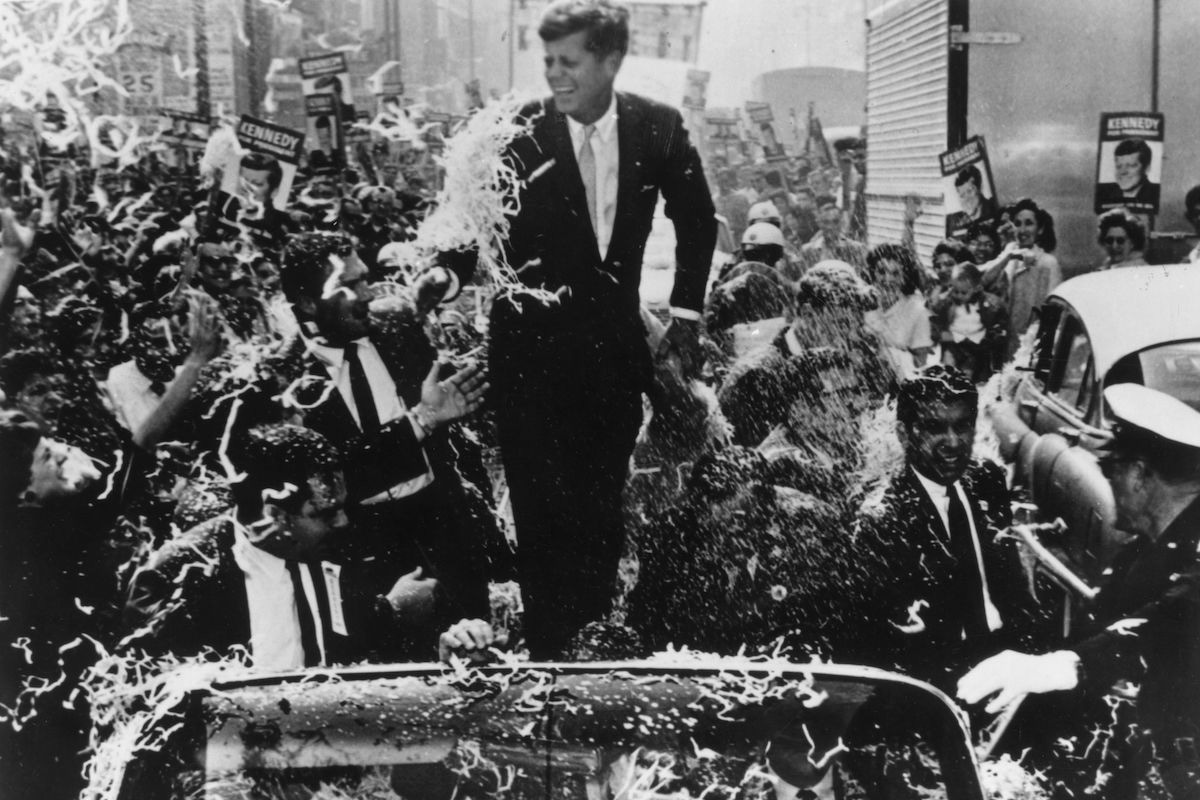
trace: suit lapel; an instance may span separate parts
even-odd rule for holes
[[[341,431],[345,437],[357,436],[360,432],[348,407],[333,382],[325,365],[314,356],[309,355],[310,363],[305,375],[307,380],[305,386],[296,395],[307,408],[306,417],[314,418],[317,423],[314,427],[319,427],[329,431]]]
[[[627,95],[617,93],[618,173],[618,193],[613,228],[607,260],[611,260],[616,250],[611,243],[626,241],[630,233],[626,229],[634,215],[635,203],[640,186],[641,161],[643,156],[643,143],[644,129],[640,107],[631,101]]]
[[[916,476],[911,467],[906,466],[903,471],[904,481],[904,490],[912,493],[917,499],[917,504],[920,510],[922,519],[928,520],[932,532],[944,546],[948,538],[945,527],[941,520],[941,515],[929,494]]]
[[[582,227],[583,222],[588,219],[587,200],[565,114],[558,112],[552,100],[547,103],[545,117],[542,124],[549,138],[549,149],[556,161],[556,165],[552,172],[555,176],[570,213]],[[596,238],[593,224],[588,220],[586,229],[590,234],[594,244]],[[599,262],[599,248],[593,244],[596,259]]]

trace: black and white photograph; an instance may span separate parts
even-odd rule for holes
[[[1159,213],[1162,169],[1164,156],[1164,115],[1159,113],[1111,112],[1101,115],[1095,201],[1095,211],[1099,213],[1117,208],[1124,208],[1135,214],[1151,215]]]
[[[1194,61],[1200,6],[1173,0],[0,0],[0,800],[1200,800],[1200,137]]]

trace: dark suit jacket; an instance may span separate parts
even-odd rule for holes
[[[304,408],[303,425],[321,434],[340,450],[351,511],[356,503],[432,470],[434,482],[411,498],[382,505],[398,505],[386,523],[396,540],[404,540],[410,552],[419,538],[434,564],[424,564],[428,578],[431,567],[441,567],[438,576],[453,598],[444,611],[448,618],[488,615],[486,545],[500,537],[487,500],[491,490],[485,475],[468,482],[458,464],[480,454],[457,425],[441,429],[419,442],[407,416],[384,424],[373,435],[363,435],[339,392],[331,386],[327,367],[307,351],[299,338],[279,363],[277,394],[298,378],[303,379],[295,396]],[[404,403],[411,409],[419,402],[422,381],[432,366],[435,352],[419,324],[398,324],[386,333],[373,334],[372,340]],[[393,580],[420,563],[406,560],[386,576]],[[356,526],[363,522],[362,514],[351,514]],[[379,506],[371,506],[377,512],[388,512]]]
[[[701,312],[716,236],[715,211],[698,155],[675,109],[631,94],[617,93],[619,168],[618,194],[609,249],[602,260],[587,209],[586,197],[565,115],[557,111],[552,98],[532,103],[519,112],[522,119],[532,120],[530,132],[511,143],[508,156],[522,182],[519,213],[512,217],[505,255],[526,285],[555,291],[570,288],[570,310],[548,324],[567,328],[573,341],[583,341],[617,354],[615,361],[627,365],[621,372],[635,373],[639,391],[650,382],[650,362],[638,309],[643,256],[660,192],[666,202],[666,215],[673,221],[676,235],[676,275],[670,301],[673,306]],[[503,395],[506,385],[507,320],[494,320],[493,340],[501,351],[492,366],[493,386]],[[473,254],[447,260],[464,282],[476,263]],[[511,323],[519,327],[542,324],[530,314],[517,314]],[[526,352],[538,346],[518,336],[509,349]],[[578,354],[580,347],[572,346],[567,350]]]
[[[877,654],[884,662],[930,680],[955,678],[967,662],[1016,642],[1030,631],[1032,605],[1015,549],[994,541],[995,534],[1011,522],[1010,500],[1001,467],[989,462],[974,462],[961,479],[979,539],[989,594],[1003,621],[1003,627],[981,641],[963,641],[962,634],[966,609],[951,599],[950,586],[958,570],[973,566],[960,564],[946,544],[948,538],[935,505],[911,469],[907,466],[895,475],[879,506],[864,511],[858,523],[860,543],[881,556],[889,577],[879,586],[877,607],[882,615],[867,627],[878,637]],[[908,610],[917,600],[928,604],[917,613],[923,625],[901,630],[909,622]]]
[[[301,379],[295,397],[303,407],[303,424],[321,434],[337,447],[342,455],[349,503],[354,503],[375,495],[401,482],[419,477],[426,472],[425,452],[439,449],[441,436],[431,437],[424,442],[418,441],[410,421],[404,417],[385,424],[371,436],[364,436],[338,391],[330,387],[330,375],[324,364],[306,351],[302,340],[298,337],[280,363],[281,390],[297,378]],[[374,343],[403,401],[410,408],[419,403],[421,383],[433,363],[434,349],[422,335],[402,342]]]
[[[601,261],[565,115],[557,111],[552,99],[526,106],[522,116],[537,117],[530,134],[513,142],[511,156],[526,184],[521,193],[521,211],[513,220],[508,242],[510,262],[515,268],[540,257],[543,271],[534,280],[550,289],[569,285],[577,296],[622,304],[622,311],[636,316],[643,255],[660,192],[666,201],[666,213],[675,225],[677,270],[671,304],[700,312],[716,236],[715,211],[696,149],[690,143],[679,113],[674,109],[632,94],[617,93],[619,168],[618,196],[609,250]]]
[[[1127,545],[1114,560],[1111,571],[1103,579],[1085,638],[1070,648],[1080,655],[1084,680],[1082,686],[1102,696],[1119,679],[1141,680],[1142,687],[1137,704],[1139,720],[1153,731],[1159,744],[1172,744],[1177,737],[1200,737],[1200,554],[1200,499],[1183,511],[1155,543],[1141,537]],[[1108,629],[1113,623],[1129,619],[1143,619],[1147,622],[1126,632]]]
[[[1160,199],[1161,185],[1144,181],[1134,196],[1129,198],[1125,196],[1118,184],[1114,183],[1102,183],[1097,185],[1095,204],[1095,212],[1099,213],[1113,208],[1124,207],[1135,213],[1152,213],[1158,209]]]
[[[220,515],[185,532],[155,552],[148,563],[132,576],[123,615],[130,645],[154,654],[170,652],[178,656],[196,655],[206,647],[222,653],[237,645],[250,647],[251,623],[244,576],[233,555],[234,524],[228,515]],[[395,621],[385,598],[354,596],[347,591],[342,603],[350,637],[327,631],[325,644],[329,658],[333,663],[345,663],[359,658],[365,648],[380,637],[390,635]],[[354,583],[343,578],[343,588],[348,590]]]

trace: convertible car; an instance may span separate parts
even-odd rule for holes
[[[797,797],[848,798],[928,797],[971,800],[982,798],[979,768],[962,711],[934,687],[895,674],[870,668],[689,657],[680,659],[578,664],[519,664],[464,670],[418,665],[255,676],[196,686],[153,715],[159,739],[142,730],[128,741],[159,741],[120,766],[120,798],[269,798],[450,800],[456,798],[520,800],[692,800],[792,800]]]
[[[1125,268],[1085,275],[1066,281],[1054,290],[1041,309],[1032,355],[1018,366],[1020,378],[987,410],[1000,441],[1002,455],[1015,466],[1015,481],[1027,488],[1042,520],[1062,519],[1066,524],[1065,536],[1055,544],[1082,579],[1092,583],[1127,537],[1112,527],[1114,515],[1113,495],[1097,463],[1096,451],[1110,441],[1112,419],[1102,397],[1103,388],[1128,381],[1153,387],[1200,410],[1200,268],[1188,265]]]

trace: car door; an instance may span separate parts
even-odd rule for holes
[[[1046,342],[1050,349],[1049,358],[1045,365],[1045,387],[1041,405],[1034,421],[1034,430],[1040,434],[1058,434],[1072,443],[1078,441],[1086,429],[1097,397],[1091,343],[1085,326],[1073,309],[1065,306],[1059,314],[1052,341]]]
[[[1086,326],[1074,309],[1063,305],[1048,350],[1045,389],[1034,425],[1038,438],[1032,462],[1031,489],[1041,517],[1048,520],[1062,518],[1069,528],[1062,546],[1072,565],[1088,580],[1094,581],[1109,555],[1105,531],[1111,524],[1113,503],[1110,490],[1099,469],[1094,452],[1109,436],[1098,425],[1101,397],[1090,338]]]

